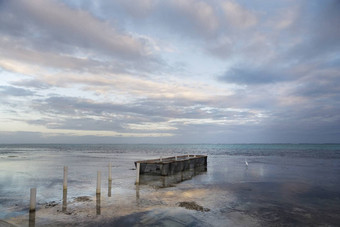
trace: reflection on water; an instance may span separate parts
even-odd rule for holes
[[[99,215],[101,214],[101,198],[100,194],[97,193],[96,196],[96,214]]]
[[[29,211],[29,227],[35,227],[35,220],[36,212],[35,211],[31,211],[30,213]]]
[[[67,189],[64,189],[63,192],[62,208],[62,211],[65,212],[67,211]]]
[[[140,190],[139,185],[136,185],[136,198],[137,204],[139,202],[140,196]]]
[[[194,176],[198,175],[207,171],[207,169],[205,166],[201,166],[196,168],[188,170],[189,171],[184,171],[171,175],[167,176],[163,176],[147,175],[146,174],[140,175],[140,182],[139,184],[143,185],[148,185],[159,188],[164,188],[171,187],[177,184],[186,180],[192,179]]]

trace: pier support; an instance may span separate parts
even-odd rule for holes
[[[68,170],[68,166],[64,166],[64,171],[63,186],[63,190],[67,190],[67,180]]]
[[[108,169],[108,180],[111,181],[112,181],[112,166],[111,162],[109,162]]]
[[[31,212],[35,212],[36,208],[36,188],[31,188],[30,191],[30,207],[29,211]]]
[[[36,213],[34,210],[33,212],[29,212],[29,225],[27,226],[31,227],[35,227],[35,221]]]
[[[111,197],[112,187],[112,180],[108,180],[108,197]]]
[[[139,184],[140,178],[140,163],[136,163],[136,184]]]
[[[96,194],[96,214],[99,215],[101,214],[101,198],[100,194]]]
[[[62,211],[65,212],[67,211],[67,189],[64,189],[63,192],[62,208]]]
[[[97,183],[96,194],[100,194],[101,192],[101,173],[99,170],[97,173]]]

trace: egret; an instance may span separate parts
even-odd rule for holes
[[[245,160],[245,164],[248,168],[248,163],[246,159]]]

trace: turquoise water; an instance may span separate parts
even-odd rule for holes
[[[123,197],[129,197],[131,192],[135,190],[135,180],[134,161],[139,160],[186,154],[208,154],[208,171],[204,174],[195,177],[179,184],[175,188],[161,189],[164,193],[173,190],[189,190],[201,188],[217,190],[217,194],[230,193],[236,200],[231,203],[226,196],[224,202],[219,203],[212,197],[205,202],[207,206],[214,207],[209,214],[208,219],[226,221],[232,219],[230,209],[242,210],[241,214],[256,218],[264,225],[286,224],[291,225],[308,225],[314,222],[320,225],[335,225],[340,219],[338,214],[340,210],[340,144],[219,144],[215,145],[205,144],[182,144],[160,145],[147,144],[131,145],[110,145],[106,144],[90,145],[83,144],[75,145],[51,144],[13,144],[9,145],[0,145],[0,219],[7,219],[26,214],[28,209],[29,191],[31,187],[37,187],[38,208],[51,201],[61,202],[63,166],[69,166],[69,186],[68,195],[70,199],[85,195],[93,196],[95,191],[97,170],[102,171],[104,180],[107,175],[107,168],[108,162],[112,162],[114,188],[112,193]],[[197,222],[201,217],[198,213],[189,213]],[[303,210],[304,214],[302,218],[296,214],[295,210]],[[142,191],[148,192],[156,189],[146,186]],[[121,222],[124,223],[124,217],[120,217]],[[245,161],[250,164],[247,168]],[[104,182],[103,189],[107,190]]]

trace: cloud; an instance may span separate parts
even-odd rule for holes
[[[36,41],[48,41],[51,48],[55,44],[59,47],[65,43],[70,47],[73,43],[86,48],[97,49],[110,55],[118,54],[119,56],[130,57],[134,58],[143,55],[143,46],[134,38],[127,34],[122,34],[115,30],[110,26],[95,18],[90,14],[86,12],[73,10],[68,8],[63,4],[52,1],[46,1],[36,0],[29,3],[22,1],[13,1],[6,3],[4,9],[8,10],[8,13],[4,13],[3,17],[8,25],[23,23],[23,29],[24,35],[28,35],[26,31],[34,31],[36,35],[29,37],[34,41],[34,36],[38,38]],[[9,17],[11,20],[9,23]]]
[[[19,88],[11,86],[0,86],[0,94],[3,96],[33,96],[35,93],[30,90],[21,88]]]
[[[149,13],[151,13],[154,9],[155,6],[158,2],[158,0],[142,0],[138,1],[130,0],[118,0],[118,2],[122,5],[124,9],[128,11],[128,13],[132,15],[137,18],[142,18],[147,17]]]
[[[232,1],[226,1],[221,3],[221,6],[226,18],[228,21],[228,23],[235,27],[240,28],[247,28],[253,26],[257,24],[258,20],[255,14],[252,12],[246,9],[240,5],[236,2]]]
[[[47,83],[43,82],[36,79],[24,79],[24,80],[12,82],[12,84],[17,86],[24,87],[32,88],[37,89],[47,89],[51,87],[52,86]]]
[[[285,73],[280,70],[276,70],[276,71],[269,69],[261,69],[254,68],[240,67],[238,68],[233,68],[229,70],[223,75],[219,77],[218,77],[220,81],[229,82],[229,83],[246,84],[253,84],[251,85],[257,84],[261,84],[274,83],[279,82],[286,81],[289,79],[290,75],[289,73]]]
[[[339,54],[339,1],[326,0],[322,2],[303,0],[261,4],[257,1],[211,1],[197,0],[181,1],[177,0],[105,1],[49,1],[36,0],[29,2],[15,0],[1,2],[0,13],[0,66],[2,77],[0,88],[1,109],[0,126],[5,137],[26,135],[33,139],[40,139],[46,136],[46,141],[71,141],[68,136],[80,141],[117,141],[120,136],[131,142],[135,141],[172,142],[281,142],[338,141],[340,95]]]
[[[290,27],[288,34],[293,37],[298,37],[291,48],[284,52],[287,59],[293,57],[297,60],[302,61],[312,61],[316,59],[322,59],[332,57],[340,50],[340,30],[338,25],[340,20],[340,17],[338,13],[340,9],[339,1],[333,0],[327,0],[322,4],[318,4],[318,1],[314,1],[315,5],[308,2],[304,2],[301,7],[298,15],[293,23]]]
[[[222,108],[217,106],[205,104],[198,104],[189,100],[183,101],[172,99],[143,99],[128,103],[122,104],[111,102],[99,102],[94,100],[71,97],[52,97],[45,99],[36,99],[31,107],[36,111],[45,116],[43,119],[24,120],[28,124],[44,126],[49,129],[77,130],[112,131],[116,133],[130,134],[139,133],[164,133],[174,135],[182,134],[188,125],[202,125],[202,127],[207,124],[216,126],[223,125],[232,125],[257,124],[265,119],[265,115],[261,111],[257,111],[246,109]]]
[[[110,63],[111,68],[127,68],[131,70],[147,68],[149,66],[160,66],[161,59],[156,57],[149,47],[153,45],[146,40],[125,31],[104,20],[98,19],[89,12],[79,9],[71,9],[62,3],[51,0],[46,1],[36,0],[29,2],[15,0],[17,1],[3,2],[0,12],[0,18],[2,22],[0,26],[0,30],[2,34],[1,46],[4,56],[22,60],[32,64],[41,64],[60,69],[75,69],[82,70],[91,68],[91,64],[94,65],[101,62]]]
[[[82,130],[86,130],[107,131],[122,131],[123,128],[121,126],[119,121],[115,121],[114,119],[109,120],[109,119],[104,120],[98,119],[94,119],[86,117],[82,118],[70,118],[66,117],[66,118],[57,119],[33,120],[27,121],[27,123],[35,125],[43,125],[47,128],[52,129],[61,129]]]
[[[171,12],[167,15],[168,17],[165,21],[176,28],[176,27],[181,26],[183,31],[187,30],[191,32],[195,32],[196,34],[203,35],[207,35],[209,36],[214,34],[218,28],[219,24],[218,19],[216,16],[214,9],[212,5],[205,1],[194,0],[184,1],[176,0],[172,0],[168,2],[169,12],[162,11],[165,13]]]

